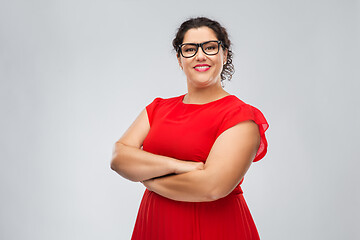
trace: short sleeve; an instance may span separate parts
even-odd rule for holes
[[[152,126],[153,119],[156,111],[156,108],[161,100],[163,99],[161,98],[157,97],[159,98],[155,98],[150,104],[146,106],[146,109],[147,113],[150,126]]]
[[[267,121],[261,111],[254,107],[245,103],[244,105],[240,106],[226,114],[220,126],[216,137],[218,137],[221,133],[243,121],[252,120],[258,125],[260,134],[260,145],[253,161],[255,162],[260,160],[265,156],[267,152],[267,148],[268,144],[265,135],[265,131],[268,129],[269,125]]]

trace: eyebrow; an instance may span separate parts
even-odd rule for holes
[[[200,42],[200,43],[183,42],[182,44],[201,44],[201,43],[210,42],[210,41],[219,41],[219,40],[208,40],[208,41]],[[180,45],[181,45],[181,44]]]

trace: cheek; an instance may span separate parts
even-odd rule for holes
[[[224,59],[222,56],[220,56],[215,60],[216,62],[216,64],[218,68],[222,68],[223,67],[223,63]]]
[[[187,68],[191,67],[191,65],[190,61],[186,60],[187,59],[182,59],[182,61],[181,62],[184,69]]]

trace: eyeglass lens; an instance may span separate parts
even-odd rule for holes
[[[216,41],[209,41],[211,42],[206,42],[202,44],[202,49],[206,55],[214,55],[218,53],[219,49],[219,43]],[[198,45],[196,44],[186,43],[181,46],[181,50],[183,57],[194,57],[198,50]]]

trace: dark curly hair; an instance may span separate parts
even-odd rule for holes
[[[177,53],[177,57],[180,57],[180,50],[178,46],[183,43],[184,37],[187,31],[194,28],[207,27],[213,30],[218,40],[222,41],[222,46],[225,51],[226,48],[228,52],[227,57],[227,61],[222,70],[221,75],[221,81],[224,81],[226,79],[230,81],[235,70],[232,61],[233,54],[230,48],[231,42],[228,37],[228,34],[225,28],[221,26],[218,22],[205,17],[197,17],[195,18],[191,18],[186,21],[182,23],[177,32],[175,37],[172,42],[174,49]]]

